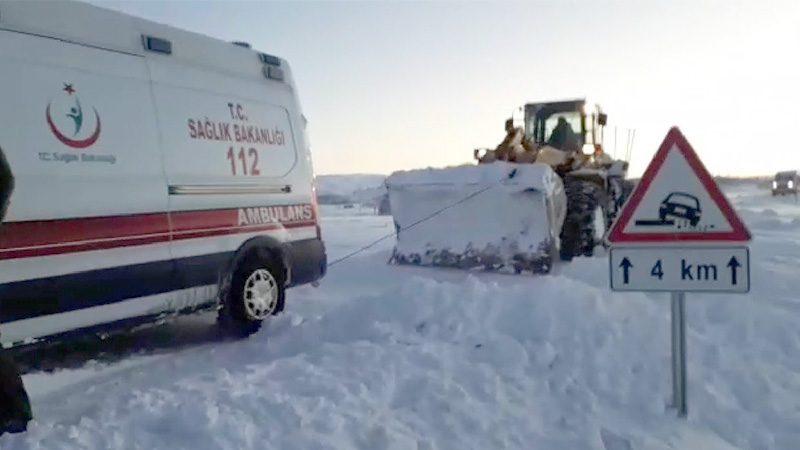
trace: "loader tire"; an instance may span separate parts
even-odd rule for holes
[[[606,227],[610,228],[621,212],[625,204],[635,188],[635,183],[630,180],[615,180],[611,182],[615,184],[611,190],[607,200],[609,205],[606,217]]]
[[[607,215],[606,211],[607,205],[603,188],[595,182],[574,178],[568,176],[563,179],[567,200],[567,212],[561,234],[561,244],[560,251],[562,260],[568,261],[577,256],[592,256],[597,245],[601,243],[605,229],[598,229],[598,225],[605,227]]]
[[[623,194],[622,203],[624,203],[629,198],[636,186],[634,182],[630,180],[624,180],[623,183]]]

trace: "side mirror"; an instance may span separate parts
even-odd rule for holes
[[[600,113],[598,116],[598,124],[602,126],[605,126],[607,123],[607,114],[605,113]]]

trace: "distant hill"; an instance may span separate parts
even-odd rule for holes
[[[335,175],[319,175],[316,177],[317,183],[317,188],[320,193],[328,194],[349,195],[357,191],[365,189],[371,189],[383,186],[386,175],[376,174],[340,174]]]
[[[357,203],[366,205],[377,206],[386,193],[384,182],[386,175],[376,174],[344,174],[340,175],[320,175],[316,177],[317,183],[318,199],[321,204],[340,204]]]

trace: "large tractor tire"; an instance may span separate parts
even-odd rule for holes
[[[624,180],[623,183],[623,204],[629,198],[636,186],[636,185],[633,181],[629,180]]]
[[[621,210],[627,200],[628,200],[636,186],[634,182],[630,180],[622,180],[622,194],[619,200],[619,210]]]
[[[610,228],[621,212],[624,205],[630,196],[636,185],[631,180],[617,179],[612,179],[609,193],[607,196],[606,227]]]
[[[567,176],[564,179],[564,185],[567,198],[567,212],[561,234],[561,256],[562,260],[568,261],[575,257],[582,256],[592,256],[596,246],[601,244],[606,229],[607,205],[604,188],[596,182]]]

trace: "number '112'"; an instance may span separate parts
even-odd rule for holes
[[[235,176],[237,173],[237,159],[241,162],[242,175],[259,176],[260,172],[258,165],[258,151],[254,148],[249,148],[246,154],[244,148],[241,148],[237,156],[234,152],[234,148],[230,147],[227,153],[227,158],[230,162],[231,173]],[[248,160],[249,162],[249,174],[248,171]]]

